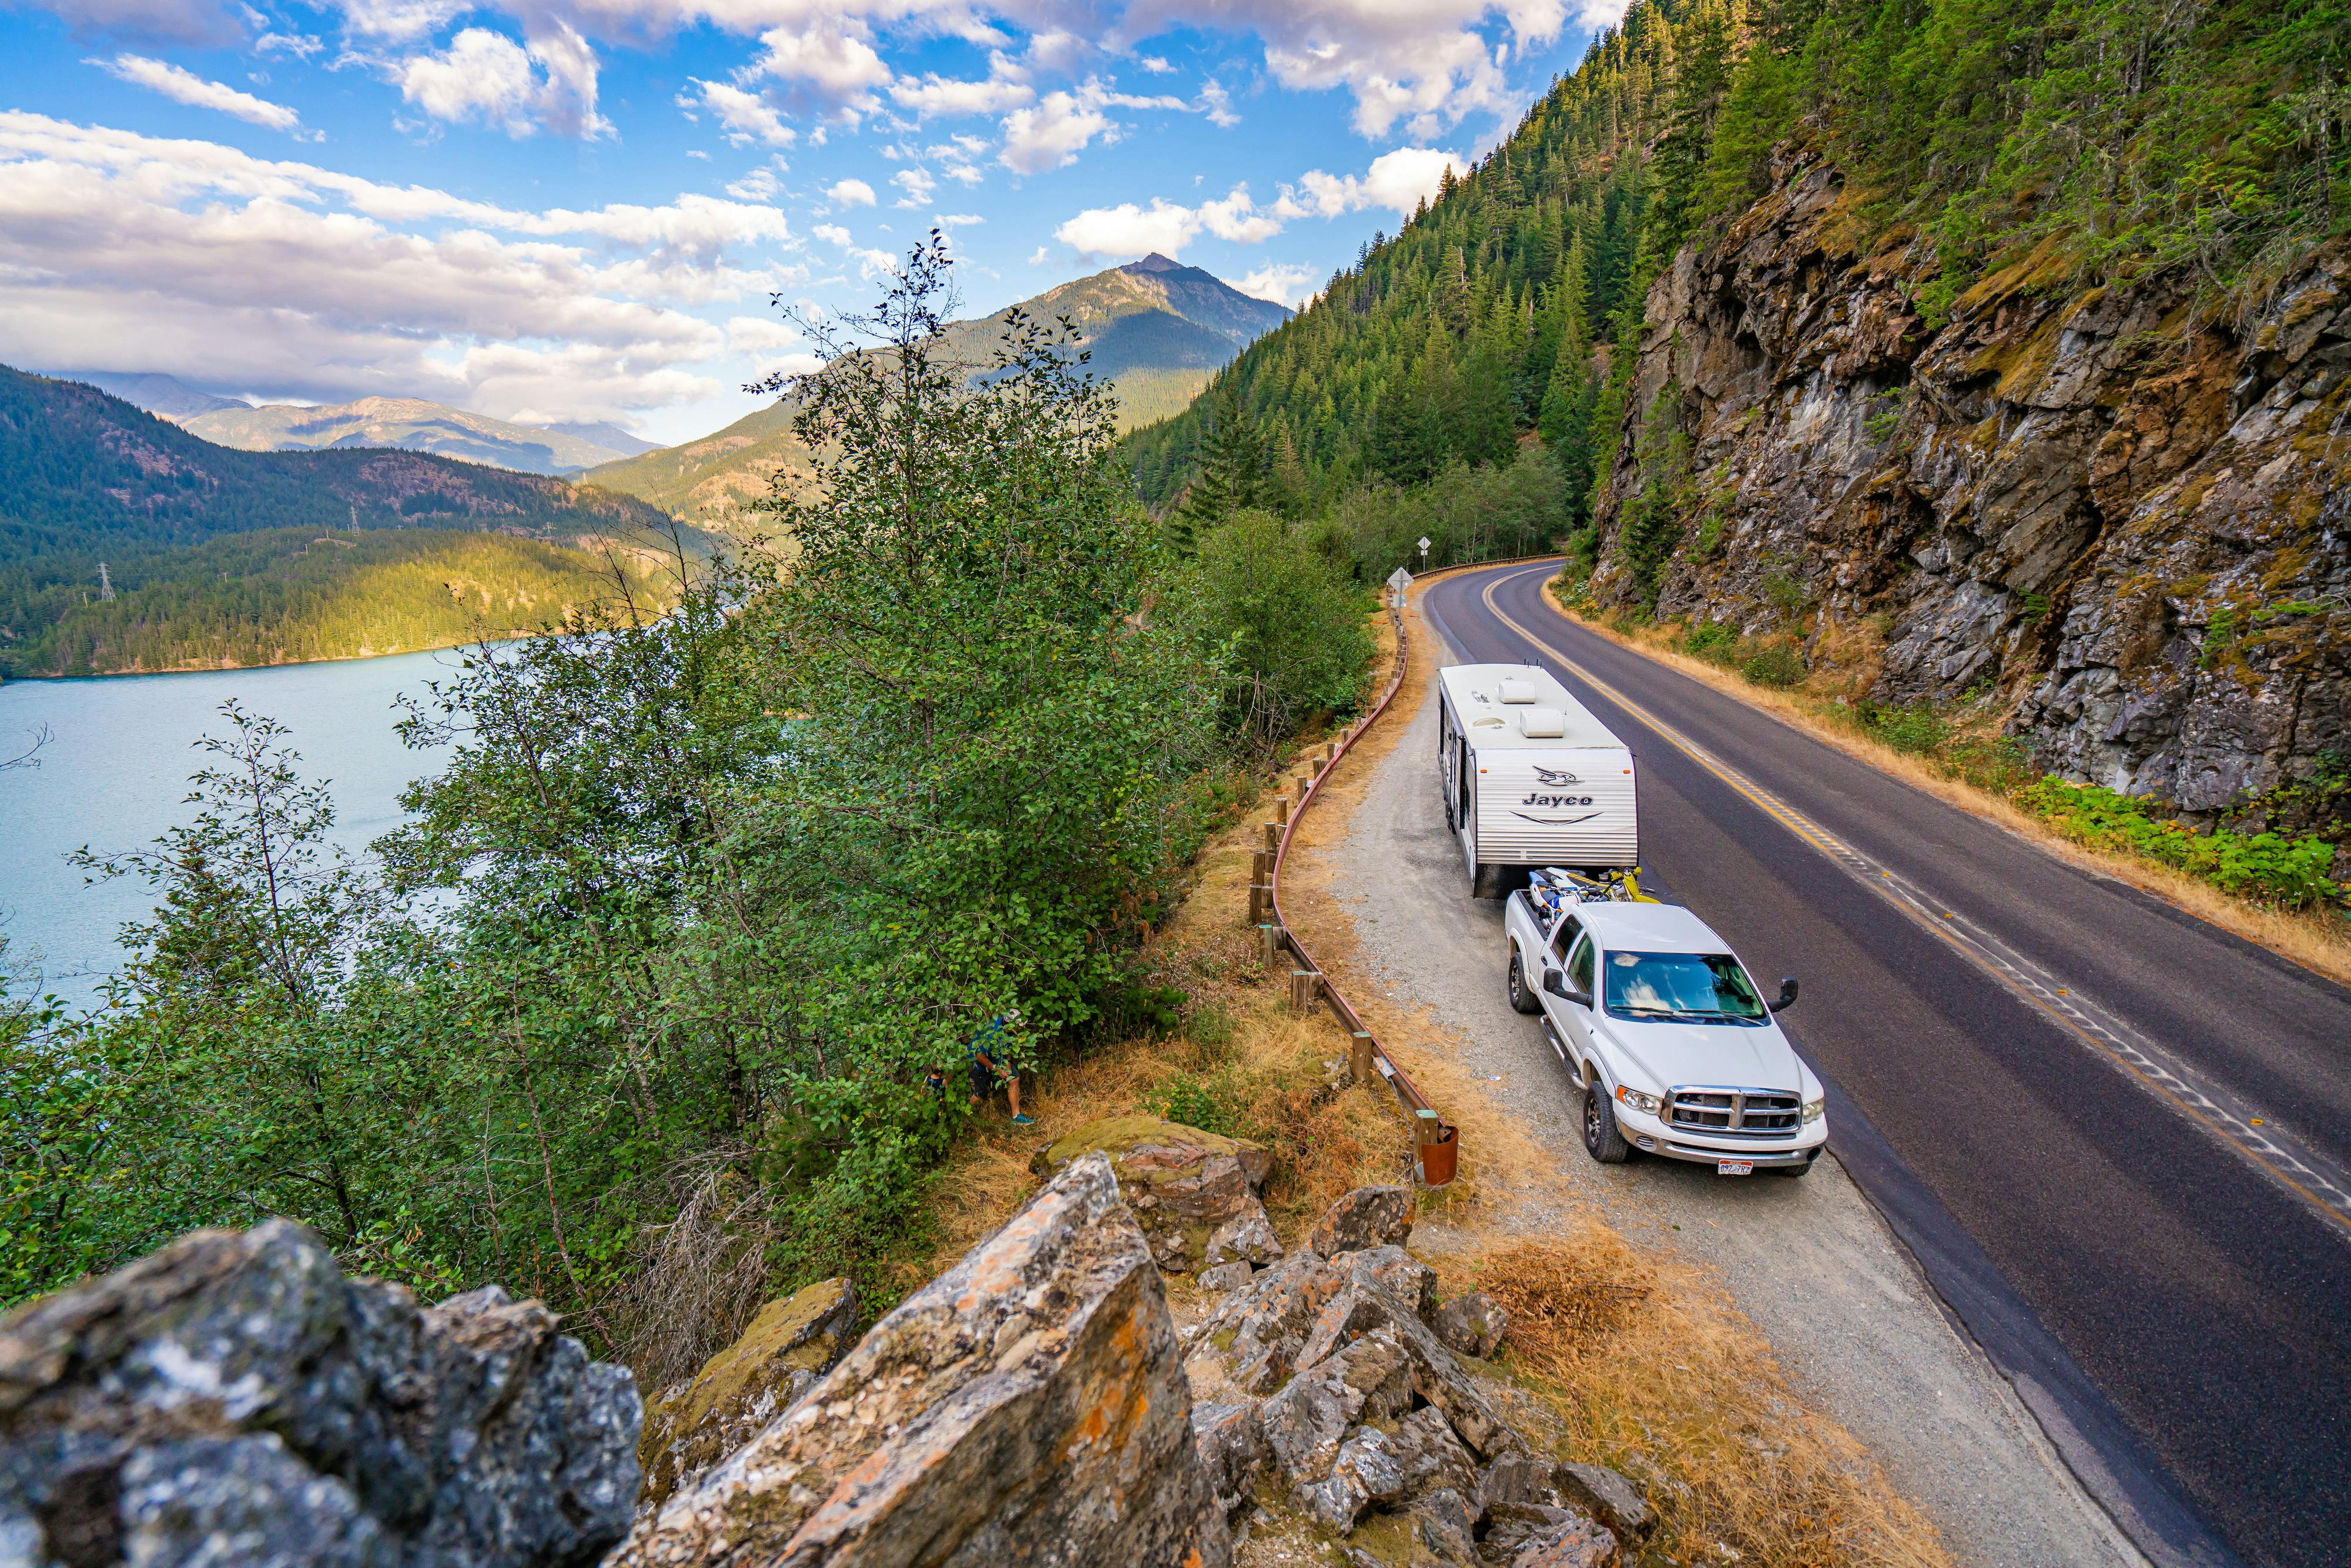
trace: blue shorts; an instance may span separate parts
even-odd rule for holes
[[[986,1062],[975,1058],[969,1062],[969,1073],[972,1094],[977,1097],[986,1097],[992,1093],[997,1082],[997,1075]]]

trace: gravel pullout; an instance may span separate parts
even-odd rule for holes
[[[1531,1019],[1514,1013],[1505,997],[1500,904],[1470,898],[1459,854],[1443,828],[1434,768],[1436,703],[1427,700],[1429,650],[1443,646],[1416,621],[1415,668],[1386,724],[1401,730],[1362,759],[1370,775],[1331,803],[1345,819],[1322,823],[1301,883],[1323,921],[1342,913],[1352,923],[1353,956],[1331,964],[1343,983],[1392,1008],[1419,1008],[1458,1055],[1454,1066],[1532,1137],[1551,1168],[1522,1173],[1502,1224],[1540,1233],[1568,1207],[1588,1203],[1635,1244],[1674,1251],[1710,1270],[1771,1343],[1798,1387],[1873,1450],[1900,1491],[1933,1517],[1956,1561],[1982,1568],[2142,1563],[2143,1560],[2073,1479],[2009,1387],[1950,1324],[1910,1261],[1833,1156],[1804,1178],[1723,1179],[1698,1167],[1652,1159],[1604,1168],[1587,1158],[1576,1132],[1576,1091]]]

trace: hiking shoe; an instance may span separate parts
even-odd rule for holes
[[[1010,1119],[1016,1124],[1033,1124],[1035,1119],[1031,1116],[1024,1114],[1016,1114]]]

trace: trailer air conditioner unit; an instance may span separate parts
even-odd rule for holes
[[[1519,714],[1521,735],[1531,738],[1559,738],[1565,737],[1567,726],[1566,716],[1561,710],[1531,706]]]
[[[1511,679],[1499,683],[1499,700],[1502,705],[1531,705],[1538,700],[1538,689],[1531,682]]]

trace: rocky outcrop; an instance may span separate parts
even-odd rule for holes
[[[1259,1514],[1298,1516],[1341,1542],[1345,1560],[1358,1568],[1520,1563],[1527,1568],[1602,1568],[1619,1560],[1620,1543],[1646,1535],[1653,1521],[1639,1493],[1614,1470],[1539,1458],[1499,1411],[1478,1359],[1455,1346],[1494,1348],[1507,1323],[1499,1309],[1477,1293],[1440,1305],[1432,1271],[1396,1243],[1409,1228],[1411,1195],[1399,1189],[1364,1188],[1346,1197],[1310,1231],[1311,1241],[1229,1291],[1184,1333],[1187,1375],[1203,1397],[1193,1420],[1199,1456],[1224,1515],[1245,1527]]]
[[[1143,1114],[1097,1120],[1040,1149],[1030,1162],[1033,1174],[1051,1177],[1085,1155],[1098,1152],[1108,1155],[1130,1211],[1143,1228],[1155,1261],[1167,1272],[1188,1271],[1241,1258],[1261,1262],[1273,1236],[1257,1195],[1271,1173],[1271,1151],[1250,1140],[1226,1136]]]
[[[611,1563],[616,1568],[690,1564],[893,1564],[918,1562],[967,1568],[1097,1563],[1216,1568],[1230,1560],[1230,1536],[1194,1439],[1192,1406],[1157,1269],[1102,1152],[1074,1158],[1020,1213],[950,1270],[883,1318],[816,1388],[708,1475],[640,1523]]]
[[[638,1488],[639,1397],[625,1369],[592,1362],[543,1306],[488,1287],[422,1310],[403,1287],[345,1278],[324,1245],[302,1227],[277,1220],[244,1232],[201,1231],[116,1273],[34,1302],[0,1322],[0,1563],[83,1565],[195,1563],[493,1568],[593,1564],[627,1528]]]
[[[858,1293],[847,1279],[827,1280],[763,1308],[738,1341],[711,1357],[690,1382],[664,1390],[647,1402],[639,1455],[645,1477],[640,1508],[655,1508],[741,1447],[817,1384],[847,1350],[858,1313]]]
[[[2323,755],[2351,747],[2351,249],[2338,243],[2303,258],[2249,301],[2222,306],[2174,277],[2109,288],[2058,266],[2053,244],[1978,280],[1938,315],[1924,307],[1938,264],[1912,230],[1874,231],[1832,166],[1784,149],[1775,188],[1705,249],[1687,249],[1655,286],[1613,478],[1599,501],[1602,600],[1632,599],[1637,574],[1622,544],[1639,497],[1667,496],[1680,529],[1658,580],[1660,612],[1803,639],[1807,654],[1882,701],[1949,700],[1984,691],[2002,703],[2045,767],[2210,815],[2311,774]]]

